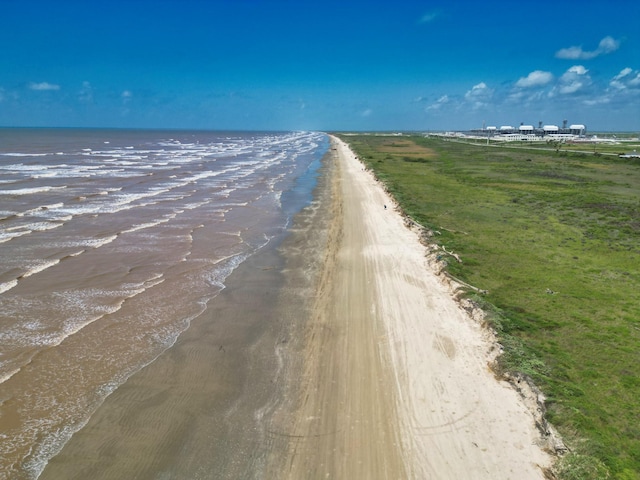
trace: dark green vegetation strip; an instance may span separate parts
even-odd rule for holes
[[[463,263],[449,262],[449,273],[489,293],[481,296],[469,291],[486,311],[506,350],[497,368],[529,375],[547,396],[548,419],[557,427],[572,452],[558,463],[561,478],[599,478],[640,479],[640,162],[599,155],[462,144],[417,136],[406,137],[352,135],[342,137],[386,185],[407,215],[438,233],[433,240],[460,255]]]

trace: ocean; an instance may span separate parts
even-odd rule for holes
[[[136,373],[159,362],[225,288],[228,277],[246,262],[284,239],[295,215],[310,203],[322,159],[330,147],[327,135],[313,132],[285,132],[281,133],[64,129],[0,129],[0,478],[37,479],[48,464],[92,418],[95,412]],[[161,467],[136,467],[140,478],[179,478],[179,473],[162,475]],[[230,355],[230,346],[222,341],[209,344],[210,351]],[[237,321],[228,313],[220,316],[226,323]],[[255,270],[267,276],[271,267],[267,265]],[[71,456],[71,470],[81,472],[80,467]],[[226,364],[227,377],[236,368]]]

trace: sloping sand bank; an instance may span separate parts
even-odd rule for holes
[[[402,217],[394,209],[390,198],[344,143],[334,138],[332,146],[338,170],[333,222],[328,237],[325,262],[319,278],[312,316],[306,328],[297,408],[288,432],[279,432],[289,440],[280,478],[305,478],[380,479],[403,478],[430,479],[541,479],[552,458],[541,449],[542,442],[533,417],[515,391],[505,382],[497,381],[488,367],[492,343],[480,325],[474,322],[453,298],[451,292],[428,267],[424,248],[416,233],[406,227]]]

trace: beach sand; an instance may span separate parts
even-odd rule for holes
[[[40,479],[182,478],[339,479],[541,479],[552,458],[545,452],[532,414],[510,384],[496,379],[488,367],[494,345],[490,335],[461,308],[450,289],[430,268],[418,233],[408,228],[382,187],[342,142],[332,137],[332,148],[324,163],[314,202],[297,217],[291,233],[278,248],[268,248],[243,264],[227,279],[227,286],[169,350],[118,388],[46,468]]]
[[[488,366],[495,345],[490,335],[461,308],[448,285],[430,269],[418,233],[409,229],[380,184],[373,178],[344,143],[334,138],[332,145],[336,163],[334,200],[323,268],[320,273],[310,320],[306,327],[301,374],[295,381],[300,389],[295,413],[283,435],[288,437],[287,454],[274,460],[275,469],[265,478],[472,479],[542,479],[552,459],[542,448],[543,443],[532,414],[510,384],[496,379]]]

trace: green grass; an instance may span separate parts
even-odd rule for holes
[[[342,137],[387,186],[405,212],[418,222],[439,233],[433,240],[460,255],[464,263],[450,262],[447,268],[452,275],[489,293],[478,297],[506,348],[497,368],[529,375],[547,395],[548,418],[561,433],[572,452],[558,464],[561,478],[594,478],[640,479],[640,162],[602,155],[589,155],[572,152],[472,145],[420,137],[392,137],[360,135]]]

